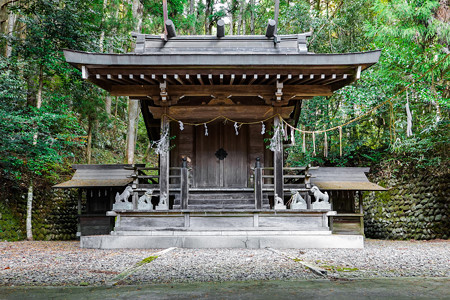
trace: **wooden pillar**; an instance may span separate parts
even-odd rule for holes
[[[310,165],[307,165],[305,169],[305,177],[304,181],[305,185],[305,189],[308,189],[305,198],[307,206],[307,209],[311,209],[311,198],[309,190],[311,189],[311,179],[310,181],[311,176],[309,172]]]
[[[274,182],[275,194],[277,194],[280,198],[284,199],[284,193],[283,188],[284,190],[283,168],[283,148],[282,139],[280,139],[280,144],[274,152]],[[274,118],[274,128],[277,128],[278,126],[282,126],[282,124],[278,116]]]
[[[364,237],[364,220],[363,203],[363,198],[362,191],[358,191],[359,201],[359,205],[360,221],[360,225],[361,233]]]
[[[138,192],[136,192],[136,190],[138,187],[139,180],[138,179],[138,171],[136,166],[134,169],[134,179],[132,185],[133,192],[132,195],[132,200],[133,210],[138,210]]]
[[[159,155],[159,174],[160,196],[160,201],[159,205],[161,205],[161,199],[166,196],[166,207],[160,207],[160,209],[168,209],[169,199],[169,171],[170,159],[169,150],[164,152]],[[163,116],[161,120],[161,132],[162,134],[167,131],[170,134],[169,120],[168,120],[167,116]]]
[[[80,187],[78,190],[77,204],[78,220],[77,227],[77,231],[76,236],[79,237],[81,236],[81,222],[82,204],[82,195],[83,191]]]
[[[184,156],[182,159],[180,182],[180,193],[181,209],[187,209],[188,205],[188,183],[189,185],[188,178],[187,160]]]
[[[139,100],[129,99],[128,104],[128,122],[127,141],[126,158],[128,164],[134,164],[134,156],[136,144],[136,129],[138,125]]]
[[[262,170],[261,166],[260,159],[258,156],[256,159],[254,174],[254,183],[255,203],[255,209],[262,209],[262,196],[263,198],[262,189]]]

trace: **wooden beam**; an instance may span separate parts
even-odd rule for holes
[[[339,81],[344,81],[348,79],[348,74],[344,74],[341,76],[337,76],[337,78],[336,78],[328,81],[324,84],[329,85]]]
[[[278,74],[276,76],[272,78],[268,83],[267,81],[267,84],[271,84],[275,83],[275,82],[280,80],[281,76],[282,75]]]
[[[328,78],[322,81],[321,83],[324,84],[328,83],[335,80],[337,77],[337,75],[336,74],[332,74],[331,77]]]
[[[182,85],[185,83],[182,81],[182,79],[177,75],[179,74],[174,74],[174,79]]]
[[[326,75],[325,74],[321,74],[319,78],[317,78],[314,80],[308,82],[308,84],[313,84],[321,81],[325,79],[326,77]]]
[[[240,121],[250,120],[257,121],[274,115],[274,108],[271,106],[257,106],[235,105],[219,105],[215,106],[203,105],[201,106],[175,106],[167,107],[167,113],[173,118],[179,120],[201,122],[212,119],[220,115]],[[155,119],[160,119],[165,111],[163,107],[157,107],[149,106],[149,109]],[[283,118],[289,118],[295,106],[289,106],[277,108]]]
[[[139,80],[152,84],[156,84],[155,81],[150,79],[145,76],[147,75],[141,74],[140,74],[139,78],[141,79]]]
[[[269,74],[265,74],[264,78],[260,81],[262,82],[258,82],[261,84],[269,80],[270,79],[270,75]]]
[[[167,74],[163,74],[163,75],[162,77],[164,82],[166,82],[166,81],[170,83],[171,84],[175,85],[176,84],[174,80],[170,78]]]
[[[126,75],[118,74],[118,80],[122,81],[125,84],[135,84],[138,82],[128,79]]]
[[[89,75],[87,67],[84,65],[82,67],[82,79],[88,79]]]
[[[120,85],[121,85],[125,84],[119,80],[115,79],[111,74],[107,74],[107,76],[106,76],[108,80],[116,83]]]
[[[240,85],[244,83],[246,80],[246,74],[242,74],[242,75],[241,79],[239,83]]]
[[[191,81],[190,76],[191,75],[187,74],[186,73],[185,78],[189,83],[189,84],[193,84],[192,79]]]
[[[233,85],[235,78],[235,74],[231,74],[230,81],[230,85]]]
[[[288,74],[285,78],[281,79],[280,82],[283,83],[288,81],[292,79],[292,74]]]
[[[214,84],[212,74],[208,74],[208,79],[210,83],[210,85],[213,85]]]
[[[197,79],[201,85],[204,85],[204,82],[203,82],[201,74],[197,74]]]
[[[357,69],[357,71],[355,79],[356,80],[360,79],[361,71],[362,67],[360,64]]]
[[[254,74],[253,79],[252,77],[248,84],[251,85],[257,80],[258,76],[257,74]]]
[[[174,85],[167,88],[169,96],[173,96],[178,97],[183,96],[209,96],[212,94],[231,94],[234,96],[240,96],[273,95],[276,91],[276,86],[260,85],[233,85],[231,89],[229,86],[221,85]],[[326,85],[284,85],[283,90],[283,96],[289,97],[298,96],[328,96],[332,95],[332,90],[330,86]],[[116,96],[132,96],[136,97],[145,96],[159,95],[160,91],[159,86],[147,85],[113,85],[111,88],[111,95]]]

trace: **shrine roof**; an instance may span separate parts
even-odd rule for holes
[[[121,164],[112,164],[110,165],[73,165],[72,168],[76,170],[75,173],[71,179],[65,182],[52,186],[55,188],[77,188],[100,187],[122,187],[134,181],[131,177],[134,171],[131,168],[125,169],[125,167],[130,167],[133,165]],[[143,164],[138,166],[144,166]]]
[[[369,181],[365,174],[369,172],[370,168],[358,167],[321,167],[317,169],[311,169],[310,173],[316,177],[311,178],[311,183],[318,186],[320,189],[327,190],[343,190],[366,191],[386,191],[387,189]]]
[[[122,54],[112,54],[85,52],[70,50],[64,50],[66,61],[76,66],[85,65],[128,66],[150,66],[154,67],[161,66],[245,66],[249,67],[262,66],[270,66],[274,67],[291,66],[304,67],[321,66],[323,67],[364,65],[364,69],[376,63],[379,59],[381,50],[339,54],[325,54],[303,53],[292,51],[284,51],[280,49],[276,51],[266,49],[263,51],[258,51],[243,49],[236,50],[220,49],[216,51],[203,51],[201,48],[194,51],[177,50],[179,51],[166,50],[162,47],[163,51],[143,52],[137,52]]]

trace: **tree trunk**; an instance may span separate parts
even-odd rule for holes
[[[407,101],[405,106],[406,110],[407,118],[407,137],[409,137],[413,135],[412,130],[412,116],[409,105],[408,92],[407,90],[406,92],[406,97]]]
[[[189,14],[192,14],[190,15],[194,14],[194,8],[195,0],[190,0],[189,7]]]
[[[30,184],[28,188],[27,204],[26,221],[26,225],[27,239],[29,240],[33,240],[32,231],[32,215],[33,193],[33,182],[31,178],[30,180]],[[36,109],[40,109],[42,105],[42,101],[43,79],[43,67],[44,66],[40,65],[39,71],[39,75],[38,82],[39,80],[39,85],[36,98],[37,98],[36,105]],[[33,147],[37,145],[38,134],[37,129],[33,136],[33,143],[32,141]]]
[[[92,133],[93,121],[91,117],[89,117],[88,120],[88,128],[87,145],[86,152],[87,164],[91,164],[92,150]]]
[[[103,26],[100,37],[99,44],[100,53],[102,53],[104,49],[103,45],[105,36],[105,30],[104,26],[105,20],[105,14],[107,6],[108,0],[104,0],[103,3],[103,7],[102,22],[102,26]]]
[[[33,241],[32,226],[32,214],[33,194],[33,182],[31,178],[30,180],[30,184],[28,188],[27,203],[26,225],[26,230],[27,240],[31,241],[32,239]]]
[[[279,13],[279,5],[280,1],[279,0],[275,0],[274,14],[274,18],[276,25],[275,30],[275,34],[277,34],[277,30],[279,26],[278,22],[279,20],[278,21]]]
[[[143,10],[143,6],[140,0],[133,0],[132,5],[132,14],[134,19],[138,21],[137,22],[135,27],[135,31],[139,33],[142,31],[142,20]]]
[[[241,35],[241,30],[243,22],[243,17],[245,2],[245,0],[241,0],[240,2],[240,6],[238,20],[237,31],[237,35]]]
[[[255,6],[255,0],[250,0],[250,8],[251,18],[250,27],[251,35],[254,35],[255,33],[255,12],[254,14]]]
[[[138,100],[133,100],[129,99],[128,104],[128,127],[127,140],[126,159],[128,164],[134,164],[135,143],[136,137],[135,138],[136,132],[136,127],[138,111]]]
[[[112,98],[109,94],[107,96],[106,94],[105,103],[105,110],[107,114],[107,115],[109,118],[111,114]]]
[[[205,20],[204,23],[205,33],[206,35],[211,34],[209,30],[210,30],[210,22],[209,18],[212,13],[212,9],[211,8],[213,5],[213,0],[206,0]]]
[[[39,70],[39,76],[38,80],[39,82],[37,94],[36,101],[36,108],[39,109],[41,108],[42,104],[42,99],[43,81],[43,67],[44,66],[40,65]]]
[[[11,37],[12,37],[17,17],[14,13],[10,11],[8,15],[7,32],[6,34]],[[12,48],[9,42],[8,42],[6,46],[6,57],[10,57],[12,52]],[[10,5],[13,5],[15,1],[11,1],[12,2],[8,4]]]
[[[189,0],[189,15],[193,15],[195,11],[194,8],[195,0]],[[191,35],[195,35],[195,27],[193,23],[191,27],[190,29],[190,31],[189,29]]]

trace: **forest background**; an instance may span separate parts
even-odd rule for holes
[[[133,50],[132,32],[163,34],[162,0],[0,0],[0,228],[0,232],[10,231],[10,239],[24,239],[25,223],[31,224],[32,203],[34,195],[39,194],[44,206],[52,185],[70,178],[72,163],[123,163],[131,160],[126,150],[128,142],[136,145],[133,162],[154,165],[157,160],[147,136],[142,118],[127,98],[110,96],[92,84],[82,80],[80,72],[65,62],[61,49],[111,53],[125,53]],[[362,115],[391,98],[387,103],[357,121],[343,127],[342,156],[340,152],[338,131],[329,132],[327,152],[324,147],[323,134],[316,134],[314,149],[311,135],[306,135],[306,149],[302,149],[303,135],[296,136],[297,146],[289,148],[287,162],[291,165],[350,166],[370,166],[374,175],[391,177],[402,170],[413,172],[424,170],[448,170],[450,91],[449,69],[450,9],[447,0],[280,0],[278,34],[313,32],[307,43],[309,51],[317,53],[341,53],[382,49],[380,61],[362,74],[361,79],[328,97],[317,97],[304,102],[299,124],[303,130],[321,130],[341,125]],[[177,28],[177,33],[194,35],[213,34],[217,20],[225,19],[227,35],[243,35],[264,34],[267,21],[274,18],[274,0],[168,0],[168,15]],[[137,133],[131,142],[128,127],[134,117],[138,119],[137,126],[130,131]],[[10,228],[21,228],[12,234]],[[30,230],[28,238],[34,237]]]

